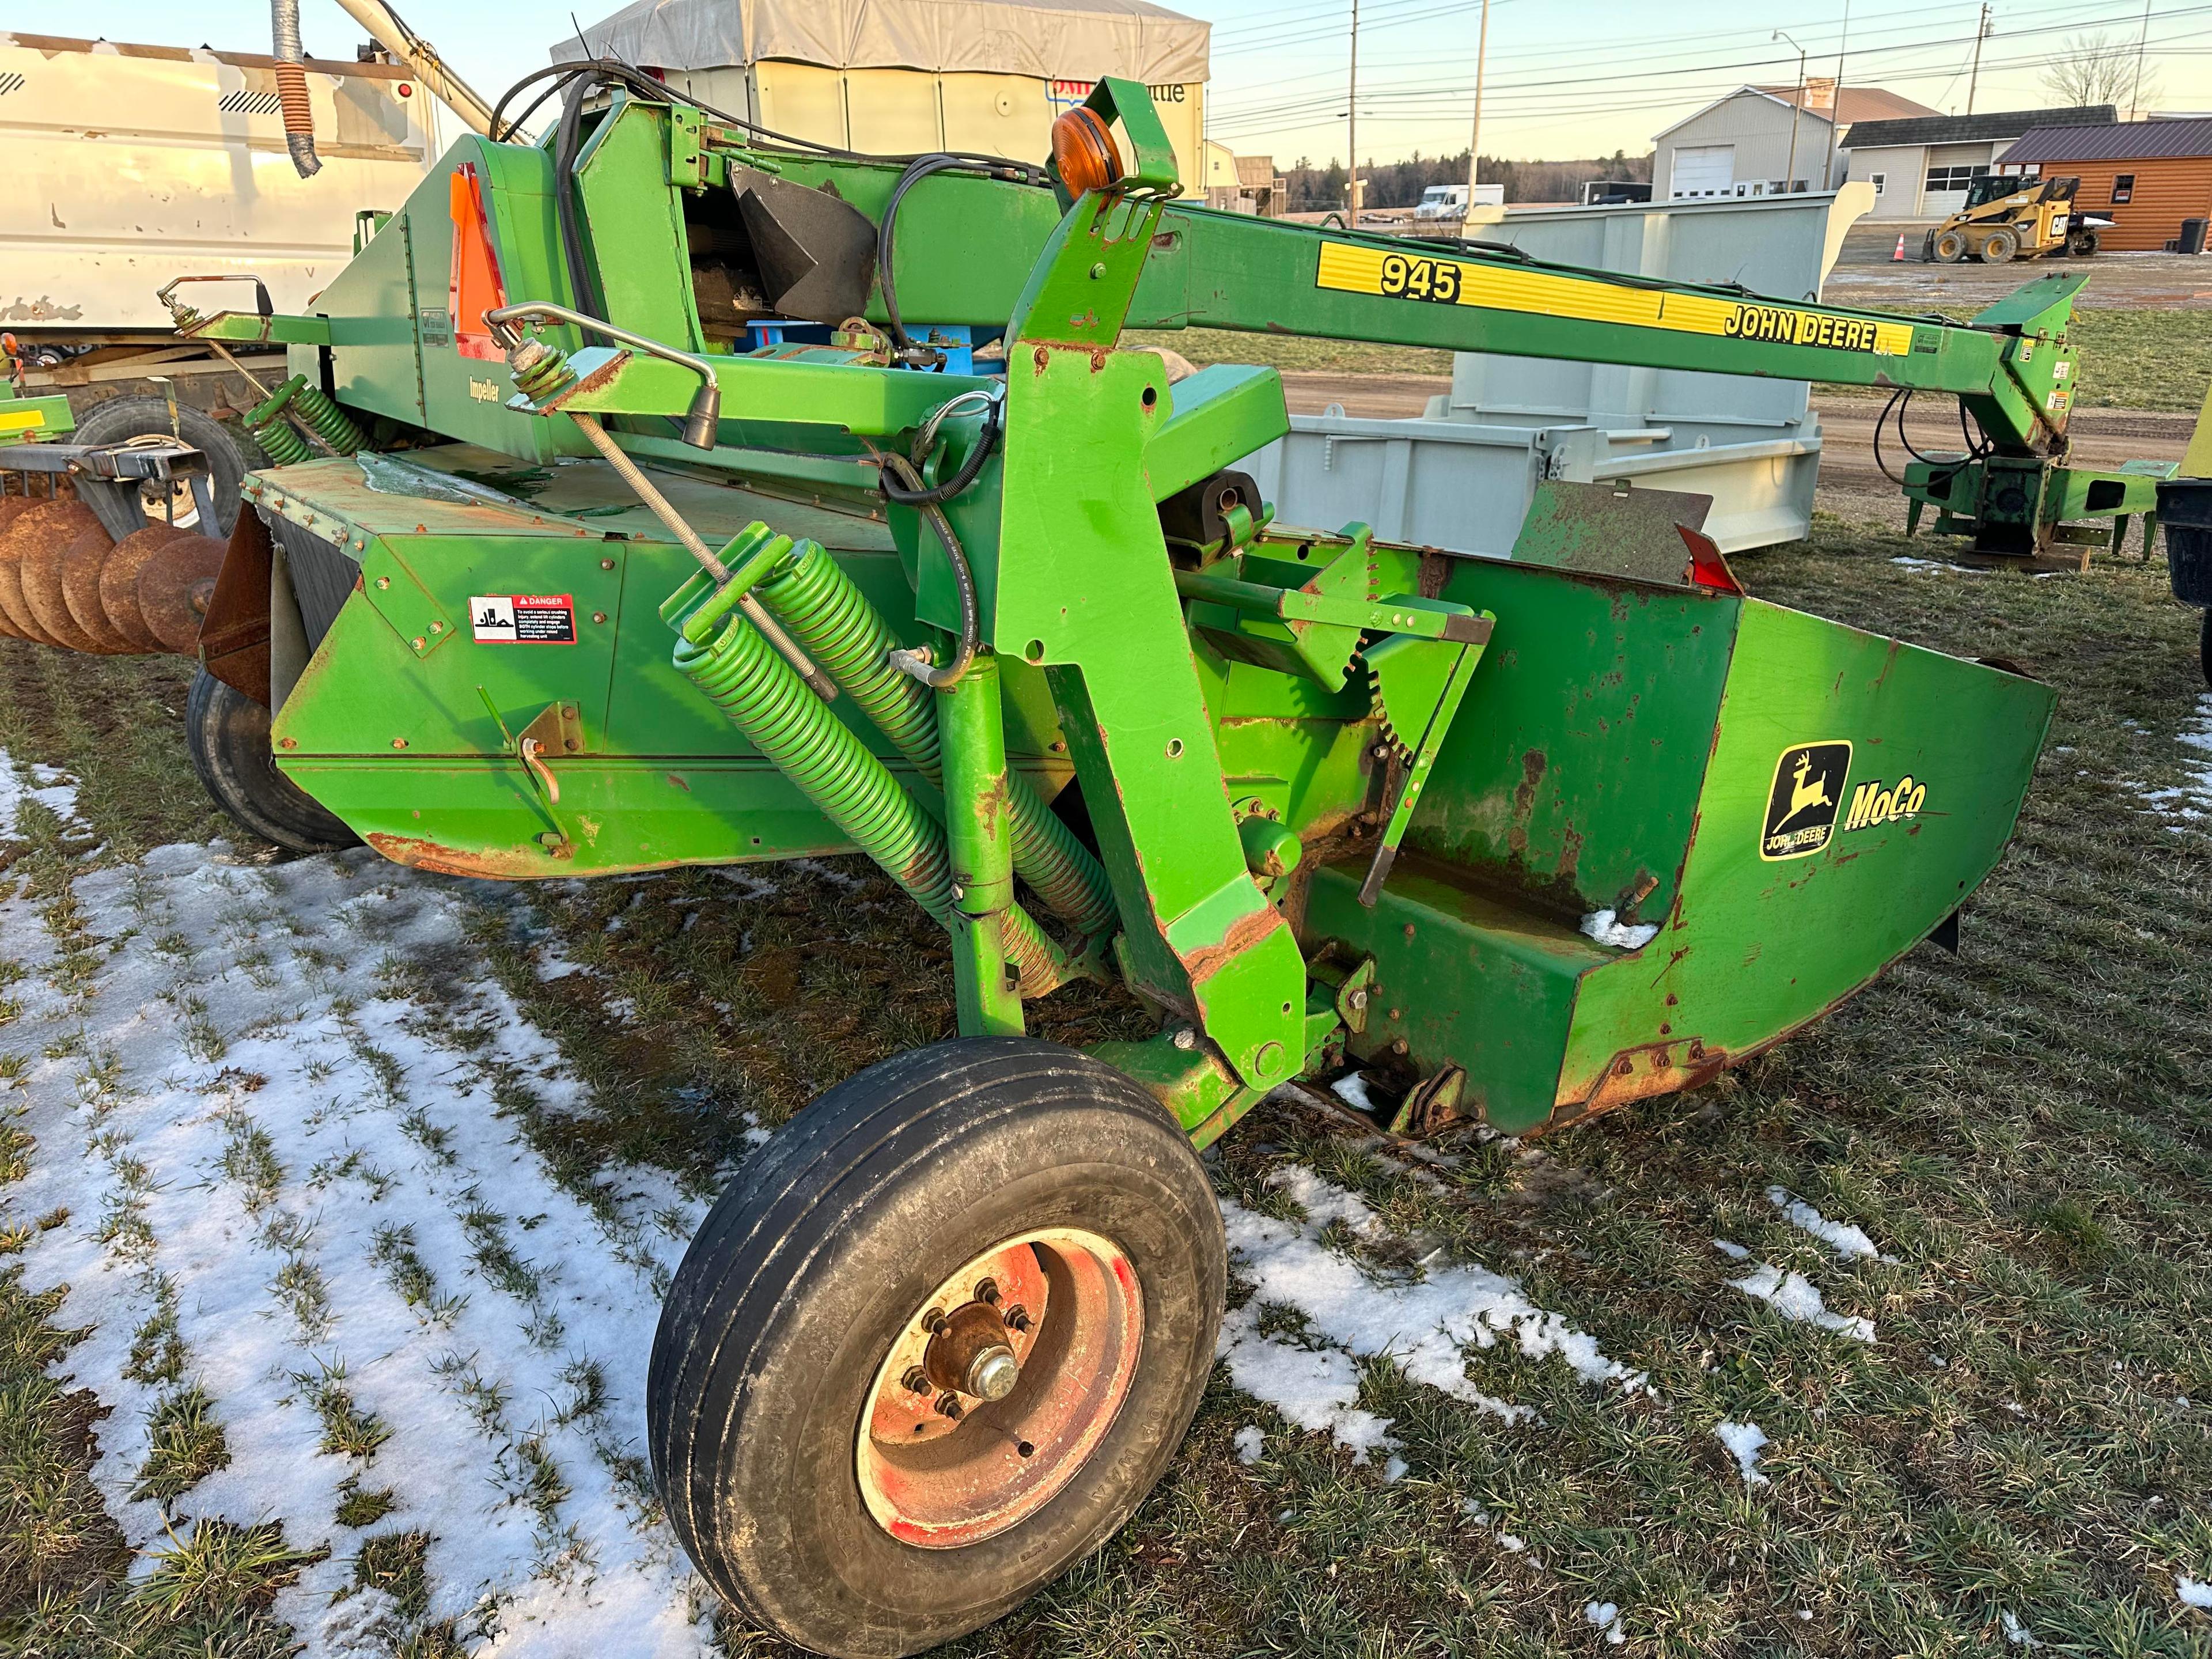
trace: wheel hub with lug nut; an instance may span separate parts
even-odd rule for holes
[[[856,1438],[856,1474],[871,1515],[896,1539],[926,1548],[951,1548],[977,1542],[1020,1522],[1062,1489],[1102,1441],[1127,1393],[1142,1343],[1145,1315],[1136,1276],[1124,1251],[1089,1231],[1052,1230],[1024,1236],[977,1256],[945,1279],[907,1322],[878,1369]]]

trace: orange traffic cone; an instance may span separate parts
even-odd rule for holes
[[[1901,233],[1898,239],[1893,256],[1893,262],[1904,262],[1905,258],[1905,237]]]

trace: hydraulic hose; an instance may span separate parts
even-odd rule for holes
[[[942,787],[942,765],[937,710],[932,693],[889,661],[898,642],[872,604],[830,552],[814,542],[799,542],[785,562],[753,587],[802,649],[843,689],[927,780]],[[1018,770],[1007,774],[1008,817],[1015,871],[1051,911],[1088,935],[1103,933],[1115,925],[1118,913],[1109,879],[1098,862]]]
[[[890,659],[896,666],[932,689],[943,689],[957,683],[968,666],[981,642],[979,607],[972,571],[958,538],[937,501],[924,499],[919,509],[940,543],[955,581],[959,609],[958,645],[951,662],[933,667],[923,650],[894,652]],[[927,493],[918,471],[905,457],[888,452],[878,458],[882,474],[895,477],[912,497],[926,497]]]
[[[272,27],[272,58],[288,150],[299,177],[311,178],[319,172],[321,164],[315,149],[312,106],[304,64],[298,0],[271,0]]]

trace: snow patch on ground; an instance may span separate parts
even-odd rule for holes
[[[0,750],[0,840],[18,836],[21,808],[25,803],[35,803],[52,811],[66,827],[80,823],[76,810],[77,781],[64,771],[41,764],[15,763],[5,750]]]
[[[1475,1388],[1465,1375],[1466,1352],[1510,1342],[1532,1360],[1557,1353],[1586,1382],[1640,1391],[1647,1378],[1605,1357],[1592,1337],[1528,1302],[1515,1281],[1473,1262],[1442,1267],[1415,1280],[1382,1279],[1322,1241],[1323,1231],[1338,1224],[1355,1239],[1377,1237],[1382,1225],[1364,1200],[1302,1166],[1286,1165],[1271,1172],[1267,1183],[1296,1203],[1303,1220],[1279,1220],[1224,1199],[1222,1207],[1236,1273],[1255,1287],[1252,1296],[1224,1320],[1218,1349],[1237,1388],[1275,1408],[1301,1431],[1328,1432],[1362,1464],[1377,1449],[1395,1453],[1389,1420],[1358,1407],[1359,1362],[1385,1357],[1411,1378],[1511,1422],[1530,1415],[1530,1408],[1497,1399]],[[1268,1332],[1261,1328],[1271,1308],[1303,1316],[1303,1330]]]
[[[1329,1085],[1330,1090],[1340,1099],[1358,1111],[1372,1115],[1377,1109],[1368,1090],[1364,1073],[1352,1073],[1334,1080]]]
[[[1778,1185],[1768,1188],[1766,1196],[1792,1225],[1828,1244],[1842,1260],[1876,1260],[1894,1264],[1897,1258],[1880,1253],[1868,1235],[1856,1225],[1835,1222],[1825,1217],[1817,1208]]]
[[[1716,1425],[1714,1433],[1734,1457],[1747,1487],[1770,1484],[1769,1477],[1758,1470],[1757,1464],[1760,1452],[1769,1443],[1768,1437],[1756,1423],[1742,1423],[1723,1420]]]
[[[1264,1431],[1258,1425],[1248,1425],[1239,1429],[1233,1437],[1233,1443],[1239,1462],[1248,1466],[1258,1463],[1264,1451]]]
[[[2000,1625],[2008,1642],[2012,1644],[2029,1648],[2039,1647],[2043,1644],[2016,1616],[2008,1610],[1999,1610]]]
[[[1615,910],[1601,908],[1583,917],[1579,930],[1599,944],[1630,951],[1640,949],[1656,937],[1660,930],[1656,924],[1629,924],[1618,921]]]
[[[1947,561],[1933,560],[1900,555],[1890,560],[1893,564],[1914,569],[1981,575],[1990,574],[1989,569],[1959,565]]]
[[[2177,1579],[2176,1592],[2178,1599],[2185,1605],[2203,1611],[2212,1612],[2212,1583],[2202,1582],[2183,1574]]]
[[[522,1089],[562,1111],[589,1112],[591,1103],[501,988],[484,980],[422,1007],[383,969],[465,948],[465,888],[356,853],[267,866],[237,864],[221,847],[159,848],[139,866],[81,878],[76,896],[104,952],[94,981],[66,999],[36,974],[52,944],[21,900],[0,905],[0,937],[32,972],[9,1047],[31,1057],[21,1125],[36,1138],[31,1174],[0,1194],[9,1222],[69,1211],[25,1251],[27,1287],[69,1286],[58,1320],[91,1330],[55,1369],[110,1407],[92,1475],[142,1564],[203,1518],[281,1522],[292,1547],[331,1551],[277,1601],[311,1656],[390,1650],[410,1635],[388,1598],[353,1590],[354,1561],[371,1535],[426,1532],[431,1620],[454,1618],[477,1654],[690,1655],[706,1650],[705,1596],[653,1508],[642,1449],[644,1375],[663,1286],[702,1210],[653,1172],[635,1170],[588,1202],[553,1183],[507,1113]],[[143,1492],[152,1413],[198,1389],[222,1430],[229,1461],[165,1503]],[[335,1519],[346,1496],[389,1491],[391,1513],[356,1529]],[[356,1429],[351,1455],[331,1449],[336,1419]]]
[[[2200,695],[2193,720],[2178,734],[2180,744],[2206,757],[2203,764],[2191,761],[2181,786],[2157,788],[2138,787],[2145,801],[2179,823],[2200,822],[2212,817],[2212,692]]]
[[[1800,1274],[1763,1262],[1747,1278],[1729,1281],[1732,1286],[1774,1307],[1784,1317],[1802,1322],[1808,1322],[1869,1344],[1875,1341],[1873,1321],[1862,1316],[1839,1315],[1826,1310],[1820,1291]]]
[[[1611,1602],[1590,1602],[1583,1609],[1586,1620],[1594,1627],[1602,1632],[1607,1644],[1613,1645],[1624,1644],[1626,1638],[1621,1626],[1621,1616],[1617,1604]]]

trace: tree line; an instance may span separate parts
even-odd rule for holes
[[[1574,201],[1584,182],[1599,179],[1650,180],[1652,175],[1652,155],[1632,158],[1618,149],[1612,157],[1569,161],[1514,161],[1483,156],[1480,175],[1485,184],[1502,184],[1506,203]],[[1468,153],[1462,150],[1455,156],[1422,157],[1418,152],[1404,161],[1363,164],[1364,202],[1368,209],[1411,206],[1432,185],[1465,182],[1468,177]],[[1290,212],[1323,211],[1346,204],[1346,169],[1335,161],[1318,168],[1304,157],[1281,171]]]

